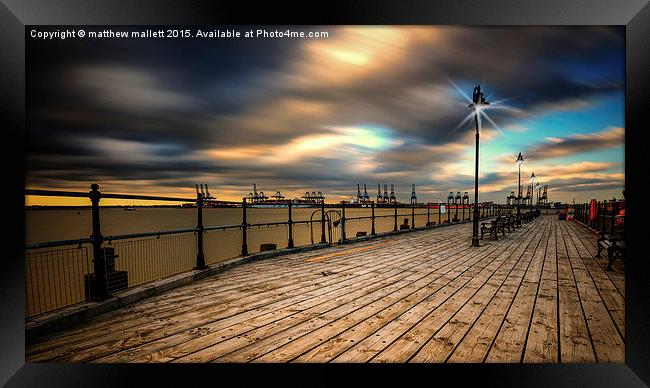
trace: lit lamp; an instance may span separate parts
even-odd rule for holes
[[[520,151],[515,162],[518,166],[518,185],[517,206],[517,213],[520,214],[520,202],[522,197],[521,188],[521,164],[523,164],[524,160]]]

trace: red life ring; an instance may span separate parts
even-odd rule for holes
[[[596,199],[592,199],[590,202],[589,213],[589,217],[590,221],[595,221],[597,217],[598,207],[598,205]]]

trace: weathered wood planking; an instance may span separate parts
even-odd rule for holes
[[[307,252],[245,264],[206,279],[96,317],[67,330],[48,335],[27,346],[26,361],[117,362],[544,362],[624,362],[624,292],[623,261],[617,261],[613,271],[606,271],[606,259],[594,259],[596,246],[593,232],[577,224],[545,215],[495,241],[486,239],[478,249],[470,247],[471,223]]]

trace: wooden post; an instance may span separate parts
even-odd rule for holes
[[[290,199],[288,203],[288,235],[289,233],[288,240],[288,248],[294,248],[293,231],[292,208],[292,200]]]
[[[372,223],[371,228],[371,234],[374,235],[376,234],[375,225],[375,205],[374,201],[372,202],[371,203],[371,213],[372,211],[371,218]]]
[[[244,197],[242,204],[242,244],[241,255],[243,256],[247,256],[248,254],[247,241],[247,221],[246,200]]]
[[[343,203],[341,204],[342,208],[341,227],[341,243],[344,243],[346,239],[345,226],[345,203]]]
[[[196,265],[195,269],[204,269],[205,267],[204,249],[203,244],[203,238],[204,230],[202,214],[203,202],[203,194],[197,194],[197,225],[196,229],[197,237],[197,252]]]
[[[324,200],[321,204],[321,243],[325,243],[327,242],[325,232],[325,207]]]
[[[92,231],[90,238],[93,249],[93,254],[95,281],[95,286],[94,290],[89,289],[91,298],[97,300],[102,300],[107,299],[110,295],[108,292],[107,272],[105,258],[102,252],[103,237],[101,233],[101,228],[99,206],[101,195],[98,184],[91,184],[91,190],[88,195],[91,201]],[[95,291],[95,296],[91,295]],[[89,287],[91,283],[89,281]]]

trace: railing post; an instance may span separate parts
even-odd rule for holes
[[[371,229],[371,234],[374,235],[376,234],[375,223],[375,205],[374,201],[372,202],[371,203],[371,222],[372,220]]]
[[[197,225],[196,229],[197,237],[197,250],[196,265],[195,269],[205,269],[205,263],[203,243],[203,238],[204,230],[202,213],[203,203],[203,194],[199,193],[197,196]]]
[[[464,201],[463,199],[462,206],[462,221],[464,224],[465,220],[465,210]]]
[[[325,207],[324,200],[321,204],[321,243],[325,243],[327,242],[325,232]]]
[[[611,224],[610,222],[610,236],[613,236],[614,233],[615,221],[616,208],[617,206],[616,200],[615,197],[612,201]]]
[[[426,225],[427,227],[430,226],[430,203],[427,202],[427,223]]]
[[[397,231],[397,202],[395,202],[394,211],[394,231]]]
[[[449,205],[449,209],[447,209],[448,218],[449,219],[447,220],[449,225],[451,223],[450,219],[451,209]],[[450,202],[447,203],[450,205]]]
[[[411,222],[412,226],[410,227],[413,229],[415,229],[415,203],[412,203],[412,207]]]
[[[102,253],[102,249],[103,237],[101,233],[100,220],[99,204],[101,197],[98,184],[91,184],[91,190],[89,193],[89,197],[91,201],[92,231],[90,238],[93,248],[93,253],[95,280],[95,288],[96,294],[93,299],[99,300],[103,300],[109,297],[107,279],[107,270],[105,260],[105,258]],[[93,290],[90,287],[90,280],[89,282],[89,295],[91,295]]]
[[[294,247],[293,234],[293,230],[292,209],[292,200],[290,199],[288,203],[288,231],[289,235],[288,242],[288,248],[292,248]]]
[[[439,214],[438,221],[438,226],[440,226],[441,222],[441,207],[442,205],[439,201],[438,206],[439,204],[438,211],[438,216]]]
[[[341,223],[341,243],[345,243],[346,238],[345,227],[346,226],[345,223],[346,223],[345,218],[345,203],[341,203],[342,210]]]
[[[246,200],[244,197],[242,204],[242,243],[241,256],[247,256],[248,254],[247,239],[247,219]]]

